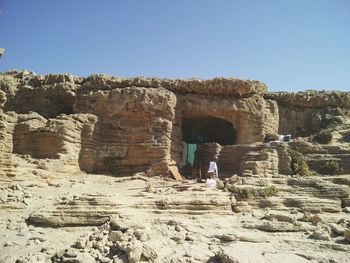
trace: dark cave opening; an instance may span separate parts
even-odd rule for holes
[[[201,117],[203,118],[187,119],[183,119],[182,124],[182,137],[184,142],[197,144],[204,143],[210,143],[214,142],[223,145],[232,145],[236,144],[236,131],[231,122],[226,120],[217,118],[209,117]]]

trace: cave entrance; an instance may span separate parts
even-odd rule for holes
[[[217,118],[209,117],[201,117],[203,118],[187,119],[183,119],[182,126],[182,136],[183,140],[187,143],[193,144],[210,143],[217,143],[221,145],[232,145],[236,144],[236,131],[231,122],[226,120]]]

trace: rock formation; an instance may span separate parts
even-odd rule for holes
[[[344,118],[346,119],[349,115],[350,101],[350,92],[321,91],[317,92],[313,91],[305,91],[307,92],[289,93],[284,92],[274,93],[269,93],[265,94],[265,98],[271,99],[277,101],[279,110],[279,118],[280,124],[279,131],[281,134],[290,133],[294,135],[294,137],[304,136],[308,136],[330,125],[339,124],[345,121]]]
[[[334,125],[346,124],[349,120],[350,94],[343,92],[309,92],[292,94],[282,93],[268,93],[265,85],[256,81],[217,78],[210,80],[174,80],[150,78],[123,79],[101,75],[93,75],[86,78],[76,77],[68,74],[40,76],[30,72],[18,72],[14,71],[0,74],[0,95],[2,124],[1,133],[4,139],[1,162],[11,162],[11,154],[29,155],[34,158],[59,159],[89,173],[96,173],[122,175],[146,171],[155,175],[164,175],[171,165],[179,165],[182,153],[182,142],[185,136],[184,125],[186,121],[193,123],[203,121],[219,130],[226,128],[220,125],[224,122],[231,126],[235,134],[225,133],[237,145],[221,145],[216,155],[207,157],[219,161],[222,170],[234,173],[244,168],[240,163],[252,144],[261,144],[268,138],[275,138],[278,133],[290,133],[294,137],[311,135],[321,129]],[[345,162],[345,172],[350,170],[348,151],[339,150],[335,158]]]
[[[124,79],[98,75],[82,78],[67,75],[53,75],[41,76],[28,72],[9,72],[1,74],[1,101],[3,122],[8,127],[3,132],[8,134],[3,154],[27,154],[34,158],[60,159],[74,163],[82,170],[91,173],[131,174],[148,170],[154,174],[160,175],[167,172],[169,165],[179,164],[181,156],[182,128],[183,121],[210,118],[221,119],[231,123],[236,132],[235,141],[239,144],[248,144],[262,142],[267,134],[277,134],[279,118],[277,103],[269,99],[264,99],[263,95],[266,91],[266,86],[260,82],[218,78],[206,81],[196,80],[162,80],[151,78]]]
[[[243,80],[228,78],[177,80],[137,77],[127,79],[95,74],[85,78],[64,74],[37,75],[27,71],[11,71],[0,74],[0,262],[246,262],[350,262],[349,234],[350,218],[350,92],[332,92],[268,93],[266,85],[257,81]],[[200,163],[200,173],[204,176],[211,161],[218,162],[219,176],[216,189],[209,188],[192,176],[192,168],[181,165],[184,143],[197,143],[195,162]],[[179,183],[168,177],[171,166],[177,166],[187,179]],[[277,141],[279,134],[291,134],[293,139],[289,142]]]

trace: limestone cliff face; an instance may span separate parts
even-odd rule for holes
[[[260,144],[269,136],[276,136],[279,132],[297,135],[310,134],[319,128],[326,118],[336,116],[337,110],[342,117],[349,113],[349,93],[307,93],[299,95],[266,93],[267,89],[265,85],[257,81],[217,78],[210,80],[175,80],[137,77],[129,79],[117,78],[104,75],[94,75],[84,78],[63,74],[41,76],[30,72],[13,71],[0,74],[0,155],[1,173],[10,176],[20,169],[19,158],[45,159],[52,160],[58,169],[64,170],[68,167],[77,171],[81,170],[91,173],[106,173],[118,175],[127,175],[146,170],[151,175],[162,175],[168,171],[169,166],[179,164],[182,153],[183,129],[184,120],[194,121],[213,118],[226,121],[236,133],[231,135],[237,145]],[[236,172],[240,169],[239,161],[244,160],[243,156],[236,157],[235,147],[225,146],[217,157],[220,162],[227,164],[226,168],[233,167]],[[238,163],[232,164],[235,159]]]
[[[34,73],[23,71],[25,72],[12,72],[0,75],[1,86],[1,90],[6,93],[6,101],[3,106],[6,111],[14,111],[18,113],[28,113],[32,111],[36,112],[45,117],[51,118],[63,113],[68,114],[72,113],[72,108],[75,98],[75,91],[78,86],[76,82],[79,82],[78,78],[68,74],[60,75],[49,75],[45,76],[35,75]]]
[[[183,118],[192,119],[209,116],[224,119],[230,121],[233,125],[237,132],[237,144],[248,144],[258,142],[262,142],[267,133],[277,134],[278,130],[278,108],[276,102],[264,99],[261,95],[256,95],[245,98],[233,98],[214,96],[201,96],[189,94],[184,96],[179,96],[180,100],[181,116]]]
[[[350,115],[350,93],[333,91],[328,92],[324,91],[317,92],[315,91],[305,91],[307,92],[290,93],[282,92],[265,94],[265,98],[274,100],[278,103],[280,122],[279,132],[283,134],[288,133],[292,134],[294,137],[311,135],[321,129],[326,128],[330,125],[346,123]]]
[[[94,91],[86,93],[78,93],[74,110],[74,112],[89,113],[96,115],[98,120],[95,124],[94,129],[91,133],[84,136],[84,142],[81,154],[81,168],[88,172],[124,174],[134,172],[146,171],[149,169],[156,173],[167,171],[167,165],[171,163],[170,148],[171,150],[171,139],[173,120],[175,114],[176,96],[172,93],[164,89],[132,87],[126,88],[117,88],[107,91]]]
[[[148,88],[151,87],[155,88],[162,87],[175,93],[190,94],[220,95],[229,96],[231,95],[236,96],[250,96],[256,94],[261,95],[266,93],[267,89],[266,85],[258,81],[248,80],[243,80],[232,78],[216,78],[208,80],[192,79],[187,80],[177,79],[164,79],[140,77],[130,78],[123,78],[113,77],[101,74],[92,75],[82,80],[84,88],[98,90],[107,90],[115,88],[133,87],[144,87]]]

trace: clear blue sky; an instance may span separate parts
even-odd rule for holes
[[[69,72],[76,75],[86,76],[95,72],[127,77],[139,75],[174,78],[187,78],[191,77],[208,78],[218,76],[260,80],[267,84],[271,91],[283,90],[292,91],[311,89],[318,89],[350,91],[350,0],[226,0],[128,0],[123,1],[113,0],[94,1],[90,0],[0,0],[0,46],[6,49],[5,55],[0,59],[0,71],[15,69],[28,69],[40,74]]]

